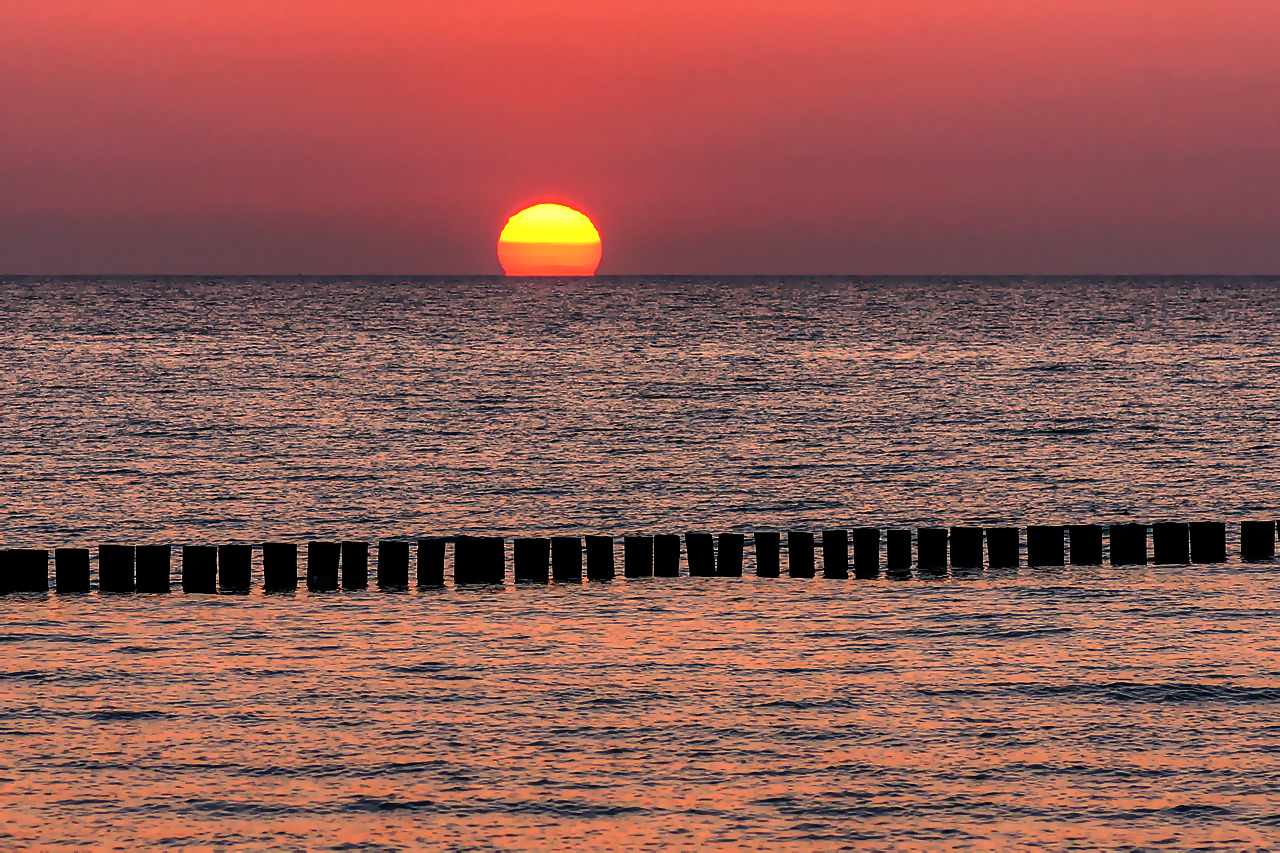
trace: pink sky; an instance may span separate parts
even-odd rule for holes
[[[499,273],[493,244],[506,216],[525,199],[552,196],[575,201],[595,219],[605,242],[600,273],[1280,273],[1280,4],[1272,0],[704,0],[10,0],[0,6],[0,273]]]

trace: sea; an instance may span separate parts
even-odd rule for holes
[[[9,594],[0,598],[0,849],[368,850],[836,850],[1263,850],[1280,848],[1280,564],[1239,561],[1237,522],[1280,518],[1280,279],[1217,277],[595,277],[293,277],[0,277],[0,548],[97,547],[99,543],[202,544],[473,535],[512,537],[744,532],[745,577],[619,579],[597,583],[238,595]],[[1225,521],[1229,556],[1225,564],[1038,567],[845,580],[785,577],[756,577],[753,531]]]

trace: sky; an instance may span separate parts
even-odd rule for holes
[[[508,215],[535,201],[561,201],[589,213],[604,239],[601,274],[1280,274],[1280,3],[1270,0],[298,0],[6,0],[0,7],[0,274],[500,274],[494,245]]]

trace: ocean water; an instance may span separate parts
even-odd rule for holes
[[[678,578],[567,586],[263,596],[3,596],[0,612],[0,846],[333,849],[764,848],[1131,848],[1266,849],[1280,846],[1280,627],[1275,563],[1243,564],[1031,569],[900,580]],[[23,279],[0,279],[0,544],[4,547],[410,537],[433,534],[610,534],[838,527],[1277,518],[1277,402],[1280,398],[1280,281],[1256,279],[710,279]]]

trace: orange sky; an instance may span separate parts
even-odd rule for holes
[[[9,0],[0,6],[0,272],[499,273],[493,245],[505,219],[522,201],[551,195],[583,204],[601,229],[605,248],[600,273],[1280,272],[1280,4],[1272,0],[670,0]]]

